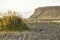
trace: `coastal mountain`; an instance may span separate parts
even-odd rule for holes
[[[34,18],[47,19],[60,19],[60,6],[48,6],[46,7],[39,7],[35,9],[34,14],[29,18]]]

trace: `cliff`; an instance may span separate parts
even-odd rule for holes
[[[48,6],[46,7],[42,7],[36,8],[34,14],[29,18],[34,18],[47,19],[60,19],[60,6]]]

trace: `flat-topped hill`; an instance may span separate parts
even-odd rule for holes
[[[29,18],[34,18],[47,19],[60,19],[60,6],[48,6],[46,7],[42,7],[36,8],[34,14]]]

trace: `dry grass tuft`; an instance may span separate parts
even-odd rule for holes
[[[16,15],[16,12],[11,12],[10,10],[7,15],[0,19],[0,30],[3,31],[21,31],[28,30],[29,29],[27,25],[22,21],[22,18]]]

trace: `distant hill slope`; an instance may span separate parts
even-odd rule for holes
[[[42,7],[36,8],[34,14],[29,18],[34,18],[47,19],[60,19],[60,6],[48,6],[46,7]]]

